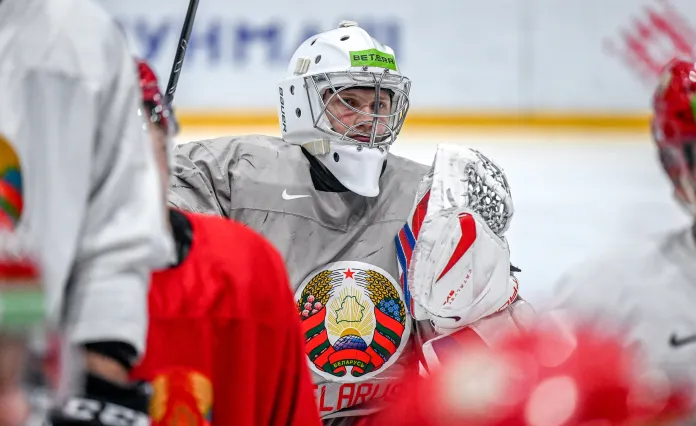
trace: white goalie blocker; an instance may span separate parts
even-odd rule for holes
[[[428,321],[435,333],[422,340],[423,353],[429,364],[437,363],[437,346],[451,347],[452,341],[462,342],[461,336],[474,337],[490,346],[500,333],[520,328],[534,314],[530,306],[518,296],[518,281],[511,271],[509,246],[504,234],[509,227],[514,211],[514,206],[505,174],[497,164],[477,150],[451,145],[439,145],[430,171],[420,184],[409,220],[396,238],[397,251],[401,267],[401,280],[410,303],[411,315],[418,321]]]

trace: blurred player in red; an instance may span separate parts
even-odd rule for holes
[[[403,426],[443,426],[466,425],[489,426],[546,426],[680,424],[688,413],[690,394],[687,389],[673,386],[661,370],[647,368],[637,352],[626,348],[618,340],[589,327],[567,329],[539,327],[523,333],[510,334],[492,349],[484,345],[469,346],[467,351],[452,356],[427,378],[420,377],[403,387],[405,391],[398,403],[378,416],[371,425],[393,424]]]
[[[150,382],[154,389],[150,412],[153,425],[287,425],[310,426],[320,424],[304,349],[304,345],[285,267],[280,256],[269,243],[250,229],[225,218],[201,215],[170,209],[170,223],[176,246],[177,259],[170,268],[154,273],[149,294],[150,324],[145,359],[133,370],[133,378]],[[169,177],[169,155],[173,116],[162,100],[155,74],[145,62],[139,61],[140,83],[143,90],[144,111],[150,118],[150,131],[165,185]]]

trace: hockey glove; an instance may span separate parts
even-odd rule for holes
[[[143,383],[136,383],[125,386],[118,385],[88,373],[86,378],[84,395],[70,397],[58,407],[51,409],[46,426],[150,426],[150,419],[148,413],[150,393],[147,385]]]
[[[411,297],[411,314],[418,320],[429,319],[439,333],[447,334],[463,328],[482,318],[502,310],[511,304],[517,297],[517,280],[511,275],[509,247],[503,234],[507,230],[514,211],[507,180],[501,169],[492,161],[477,151],[453,146],[440,145],[430,172],[420,185],[409,221],[397,238],[397,248],[402,265],[404,285]]]

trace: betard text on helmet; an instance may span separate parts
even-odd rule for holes
[[[357,51],[350,51],[351,62],[351,66],[356,67],[377,67],[389,69],[396,71],[397,67],[394,56],[376,49],[367,49],[369,50]]]

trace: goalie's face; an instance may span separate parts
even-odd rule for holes
[[[389,92],[380,89],[378,96],[375,89],[369,88],[350,88],[337,91],[327,90],[323,96],[323,100],[326,105],[326,115],[334,131],[345,136],[369,144],[374,130],[377,142],[391,135],[388,125],[392,107],[392,101]]]

